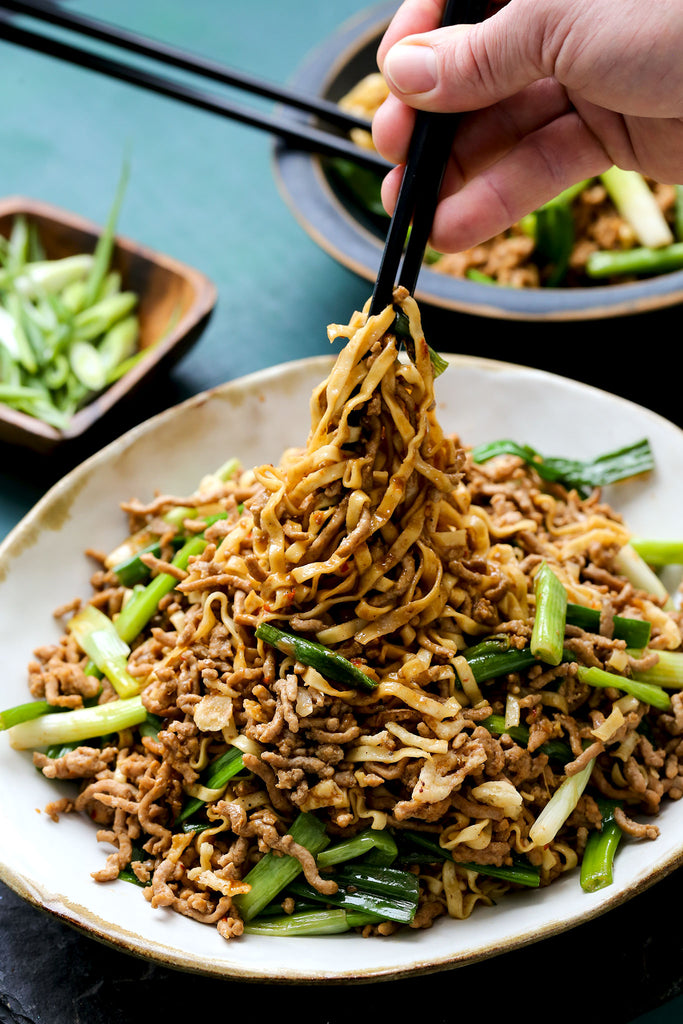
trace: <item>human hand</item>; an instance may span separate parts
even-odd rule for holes
[[[638,0],[511,0],[481,24],[440,28],[442,0],[405,0],[389,26],[378,50],[378,64],[392,92],[373,119],[373,140],[381,155],[399,166],[405,162],[416,110],[464,112],[444,180],[432,230],[431,245],[443,252],[461,251],[494,236],[572,184],[598,174],[613,164],[640,172],[662,183],[683,183],[683,3],[644,4]],[[389,213],[395,205],[402,173],[401,165],[388,172],[381,195]]]

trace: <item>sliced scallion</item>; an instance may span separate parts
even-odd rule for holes
[[[261,912],[282,890],[296,879],[302,870],[302,864],[294,857],[286,854],[278,856],[269,850],[247,874],[244,881],[251,886],[250,892],[237,894],[234,898],[234,902],[243,920],[248,923]],[[315,857],[327,847],[329,840],[323,824],[311,812],[301,812],[290,827],[289,834],[297,844],[304,846]]]
[[[156,612],[161,599],[175,587],[177,580],[172,573],[160,573],[132,597],[130,601],[124,606],[115,623],[117,633],[125,642],[130,643],[135,639]],[[172,559],[172,565],[183,569],[187,568],[190,558],[201,553],[206,546],[206,541],[200,535],[189,539]]]
[[[127,665],[130,649],[119,634],[113,621],[93,605],[86,605],[67,623],[67,628],[79,646],[88,656],[96,666],[109,680],[121,698],[126,698],[138,693],[140,689],[140,683],[128,672]]]
[[[121,699],[98,705],[63,712],[59,714],[49,714],[12,726],[8,732],[10,746],[15,749],[32,749],[81,741],[106,735],[138,725],[145,720],[147,712],[139,695],[126,699]]]
[[[615,801],[598,798],[598,805],[601,812],[601,828],[591,830],[584,851],[580,871],[580,885],[585,892],[595,892],[612,884],[614,858],[623,832],[614,818],[614,810],[619,804]]]
[[[674,606],[673,600],[665,586],[658,576],[631,544],[627,543],[621,547],[615,556],[614,563],[617,571],[628,579],[636,589],[642,590],[659,598],[663,603],[663,607],[668,610],[673,610]]]
[[[642,682],[633,678],[629,678],[592,666],[578,665],[576,669],[577,679],[584,684],[596,687],[618,689],[635,697],[640,701],[662,710],[668,710],[672,704],[669,695],[659,686],[649,682]]]
[[[478,864],[474,862],[459,862],[455,861],[450,851],[439,844],[438,840],[428,833],[412,830],[404,830],[401,836],[427,853],[433,860],[451,860],[464,870],[471,870],[490,877],[496,877],[503,880],[528,887],[538,887],[540,883],[540,870],[525,862],[518,860],[515,864],[498,866],[486,864]]]
[[[529,837],[537,848],[545,846],[553,840],[576,807],[581,796],[590,778],[595,762],[593,757],[578,773],[566,777],[555,791],[529,830]]]
[[[566,618],[567,594],[563,585],[547,563],[543,562],[536,574],[534,584],[536,606],[530,646],[531,653],[537,658],[552,666],[558,666],[562,660]]]
[[[368,828],[355,836],[329,847],[318,856],[317,862],[319,867],[328,867],[361,857],[374,850],[381,850],[385,863],[389,864],[396,858],[398,851],[395,840],[387,830]]]
[[[612,620],[614,638],[624,640],[629,647],[640,648],[647,646],[651,633],[651,625],[648,621],[625,616],[615,615]],[[589,632],[598,633],[600,628],[600,610],[577,604],[568,601],[566,615],[566,622]]]
[[[643,246],[654,249],[669,245],[674,241],[672,232],[654,194],[642,174],[633,170],[627,170],[614,166],[600,175],[600,179],[620,215],[626,220],[631,227],[639,243]]]
[[[524,460],[545,480],[559,482],[570,488],[576,489],[580,496],[586,497],[592,488],[604,486],[650,470],[654,468],[653,454],[648,440],[644,439],[611,452],[605,453],[589,460],[577,460],[560,457],[543,456],[530,445],[522,445],[512,440],[504,439],[477,446],[473,449],[471,455],[474,463],[482,463],[503,454],[512,454]]]
[[[370,690],[377,686],[377,682],[359,667],[341,655],[322,645],[294,634],[287,633],[268,623],[260,623],[255,632],[256,637],[275,647],[281,652],[313,668],[326,678],[339,683]]]
[[[595,280],[628,275],[655,275],[677,270],[683,267],[683,242],[675,242],[670,245],[660,248],[637,247],[623,250],[597,250],[589,254],[585,267],[587,275]]]
[[[669,689],[683,689],[683,652],[677,651],[657,650],[657,662],[648,668],[633,670],[632,675],[635,681]],[[644,651],[629,650],[629,654],[637,658],[642,655]]]
[[[272,916],[259,917],[245,925],[244,931],[248,934],[282,937],[331,935],[345,933],[356,927],[376,922],[378,919],[375,915],[341,909],[316,909]]]
[[[238,748],[233,746],[209,765],[201,779],[201,785],[211,792],[224,788],[230,779],[244,769],[242,753]],[[191,797],[185,803],[177,819],[178,822],[184,822],[191,817],[204,806],[205,801],[197,797]]]
[[[25,721],[29,721],[50,713],[63,710],[44,700],[36,700],[17,705],[0,712],[0,731],[6,730]]]
[[[669,565],[683,565],[683,539],[679,538],[672,539],[639,537],[631,537],[630,545],[648,565],[657,568],[662,568]]]
[[[416,913],[419,896],[419,881],[413,873],[390,867],[359,864],[340,864],[330,876],[338,884],[338,891],[333,894],[321,894],[312,886],[298,879],[289,885],[287,891],[307,901],[318,902],[348,910],[354,910],[375,915],[380,919],[409,925]]]

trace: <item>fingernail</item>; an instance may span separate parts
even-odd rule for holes
[[[407,94],[415,94],[428,92],[435,88],[437,81],[437,68],[436,59],[433,49],[429,46],[403,43],[398,43],[389,50],[384,61],[383,72],[389,83],[395,87],[397,91]]]

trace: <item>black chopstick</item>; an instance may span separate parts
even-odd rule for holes
[[[395,284],[403,285],[410,293],[414,293],[423,260],[454,135],[460,115],[418,112],[397,202],[388,230],[369,310],[370,315],[376,315],[391,303]],[[442,20],[443,25],[474,23],[484,19],[489,0],[448,0]]]
[[[348,131],[355,127],[368,127],[367,121],[322,98],[302,95],[286,87],[261,79],[202,56],[194,54],[164,42],[64,9],[53,2],[42,0],[4,0],[0,5],[3,9],[70,30],[76,33],[158,61],[221,83],[316,115],[321,119]]]
[[[26,48],[108,76],[193,106],[269,132],[296,148],[326,156],[343,158],[384,173],[390,165],[374,151],[358,146],[346,137],[319,127],[301,118],[281,116],[241,105],[229,99],[135,66],[56,38],[21,27],[4,17],[0,22],[0,40]],[[26,14],[124,48],[173,66],[272,99],[303,112],[313,113],[340,128],[369,127],[368,122],[342,111],[334,104],[318,98],[305,96],[185,52],[62,10],[39,1],[3,0],[0,10],[18,14]]]

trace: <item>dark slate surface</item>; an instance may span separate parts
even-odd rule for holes
[[[427,1007],[430,1024],[448,1024],[485,1011],[485,1020],[498,1007],[517,1008],[526,1019],[547,1019],[556,1024],[603,1019],[624,1024],[683,993],[683,936],[672,924],[672,916],[683,901],[683,876],[679,871],[602,918],[535,945],[476,964],[431,975],[365,984],[294,986],[209,979],[172,970],[105,946],[40,910],[30,907],[4,886],[0,886],[0,1023],[5,1024],[126,1024],[146,1020],[188,1020],[209,1006],[212,1019],[229,1019],[233,1005],[241,1015],[252,1000],[258,1020],[303,1021],[328,1024],[352,1021],[369,1006],[387,1020],[406,1020],[406,1006]]]

